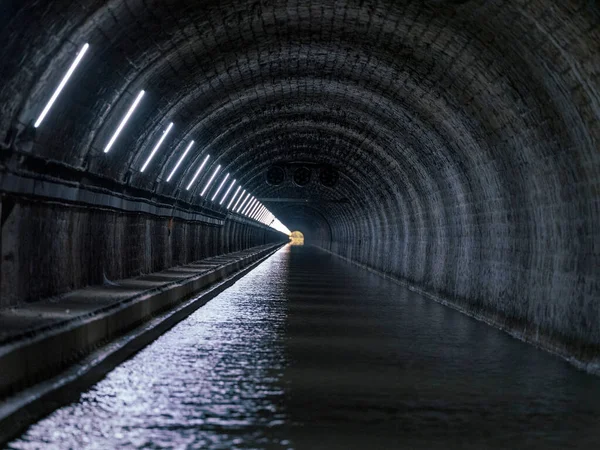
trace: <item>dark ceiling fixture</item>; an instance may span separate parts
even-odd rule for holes
[[[306,186],[310,183],[311,179],[312,172],[307,166],[302,166],[295,169],[293,176],[293,180],[296,185],[302,187]]]
[[[330,165],[326,165],[320,168],[319,175],[319,180],[322,185],[328,187],[335,187],[339,180],[339,172]]]
[[[266,176],[266,180],[268,184],[274,186],[278,186],[284,183],[286,173],[284,168],[278,165],[272,165],[268,170]]]

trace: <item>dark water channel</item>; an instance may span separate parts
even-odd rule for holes
[[[338,448],[342,449],[449,448],[540,448],[600,448],[600,378],[582,373],[562,360],[397,285],[316,250],[305,247],[285,247],[231,287],[82,394],[79,402],[63,407],[31,427],[20,439],[11,443],[9,448],[22,449],[203,448],[214,449],[247,448]]]

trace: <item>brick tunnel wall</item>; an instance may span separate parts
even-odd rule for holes
[[[441,217],[435,217],[436,211],[426,211],[424,216],[416,217],[393,210],[372,218],[366,218],[364,213],[357,213],[357,218],[341,226],[333,226],[333,239],[307,239],[307,243],[316,245],[366,267],[403,282],[441,301],[552,350],[585,360],[597,357],[600,347],[599,264],[597,246],[600,236],[591,218],[580,214],[591,207],[598,208],[575,196],[565,203],[549,197],[547,192],[537,198],[540,204],[489,210],[490,205],[445,204]],[[524,215],[539,215],[545,209],[558,210],[561,206],[566,210],[563,223],[556,223],[553,232],[543,222],[531,229],[531,222],[514,222]],[[544,235],[558,233],[563,239],[546,239]],[[474,212],[466,216],[461,214],[460,208],[467,208]],[[540,236],[537,243],[532,236]]]
[[[89,175],[96,175],[180,201],[195,202],[199,192],[181,189],[206,155],[233,175],[258,197],[274,200],[266,205],[292,230],[302,230],[307,241],[412,284],[433,295],[542,344],[580,355],[600,355],[600,83],[600,4],[589,0],[328,0],[207,0],[200,2],[95,0],[90,2],[9,0],[0,55],[6,69],[0,75],[0,134],[8,151],[54,161]],[[315,178],[303,188],[288,180],[279,186],[265,184],[265,172],[275,163],[329,164],[339,172],[339,183],[329,188]],[[32,131],[31,124],[83,42],[90,42],[90,53],[43,126]],[[148,93],[118,144],[106,155],[102,147],[141,88]],[[140,171],[149,149],[172,119],[176,130],[147,171]],[[165,182],[166,175],[192,139],[197,143],[176,183]],[[145,250],[122,265],[150,265],[153,258]],[[153,226],[135,223],[130,226],[150,232]]]
[[[33,202],[25,199],[17,199],[4,223],[0,243],[0,307],[39,300],[90,285],[103,284],[105,275],[108,280],[116,280],[159,271],[217,255],[284,240],[281,234],[263,227],[230,218],[220,225],[159,217],[54,203]]]

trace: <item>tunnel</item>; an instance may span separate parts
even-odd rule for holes
[[[119,360],[90,371],[103,376],[190,314],[208,314],[226,293],[248,283],[248,290],[287,278],[288,288],[271,287],[289,300],[286,312],[292,332],[304,309],[320,300],[332,323],[310,326],[317,345],[335,345],[326,332],[342,317],[367,306],[334,290],[349,287],[361,295],[389,314],[362,313],[368,324],[351,319],[365,340],[382,325],[392,334],[412,326],[391,317],[444,314],[481,328],[465,341],[474,348],[489,345],[486,332],[511,340],[508,360],[521,361],[514,348],[567,365],[569,383],[593,391],[583,423],[600,423],[600,148],[600,6],[596,0],[198,0],[3,0],[0,6],[0,373],[0,444],[18,438],[30,425],[73,399],[63,391],[84,392],[100,375],[57,392],[35,390],[48,380],[66,380],[69,370],[145,326],[137,345],[123,344]],[[192,448],[291,448],[318,448],[312,436],[325,448],[391,448],[382,434],[357,425],[355,439],[342,446],[323,428],[275,444],[241,436],[241,442],[190,444]],[[478,362],[474,349],[462,367],[469,372]],[[287,246],[292,231],[302,237],[304,246]],[[351,373],[356,361],[351,358],[334,372]],[[190,298],[206,291],[211,299],[192,306]],[[391,362],[390,374],[402,374],[406,367]],[[39,448],[26,440],[9,448]],[[164,442],[146,441],[155,448],[175,448]],[[477,441],[480,448],[493,448],[492,441]],[[87,447],[80,440],[63,448]],[[289,383],[307,383],[295,374]],[[408,340],[391,347],[407,349]]]

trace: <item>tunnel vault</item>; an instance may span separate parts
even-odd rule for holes
[[[42,180],[114,196],[126,196],[227,222],[228,212],[200,198],[198,188],[184,188],[205,155],[212,155],[207,171],[219,164],[264,202],[291,229],[303,229],[307,242],[412,285],[427,294],[554,349],[587,358],[598,355],[600,347],[600,215],[598,183],[600,179],[600,15],[598,3],[582,0],[483,1],[301,0],[249,1],[244,0],[39,2],[8,2],[1,34],[0,119],[4,204],[26,195],[28,204],[15,208],[2,226],[2,285],[6,295],[7,281],[27,266],[14,264],[44,253],[17,229],[39,233],[42,243],[72,248],[59,258],[61,271],[80,263],[77,250],[98,231],[120,242],[111,257],[133,266],[143,257],[155,268],[175,263],[170,252],[159,261],[145,250],[166,219],[107,217],[103,205],[76,202],[78,210],[65,209],[64,198],[49,198],[60,189],[17,191],[22,179]],[[277,185],[266,183],[266,173],[273,165],[299,164],[332,166],[340,178],[328,187],[314,177],[302,187],[288,177]],[[79,49],[87,41],[90,50],[40,128],[33,123]],[[196,238],[206,245],[233,230],[208,222],[210,232],[182,230],[178,251],[186,253]],[[102,149],[140,89],[147,93],[125,130],[108,154]],[[170,121],[174,130],[145,171],[141,170],[154,144]],[[196,143],[175,180],[165,181],[175,162],[192,139]],[[87,269],[81,285],[98,279],[99,271]],[[246,223],[246,233],[263,242],[266,236]],[[143,234],[144,238],[133,253],[125,242]],[[49,295],[68,288],[70,281],[41,291]],[[18,297],[36,297],[25,289]],[[110,229],[102,221],[119,223]],[[151,217],[164,215],[144,210]]]

